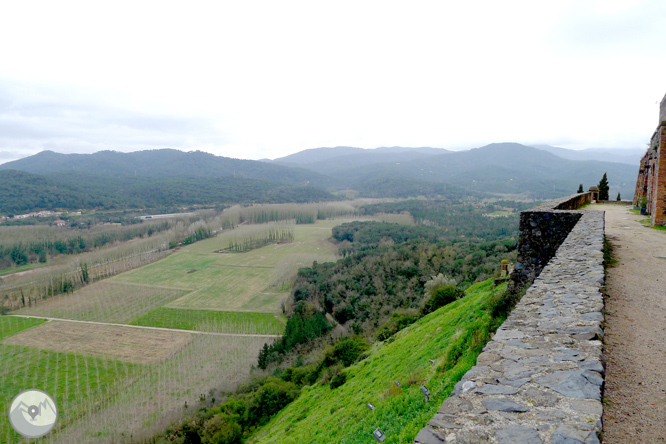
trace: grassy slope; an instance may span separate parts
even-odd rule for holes
[[[436,369],[446,361],[452,346],[459,345],[466,332],[478,334],[488,330],[491,319],[484,308],[492,292],[502,290],[504,286],[492,290],[492,279],[471,287],[465,298],[440,309],[397,334],[394,341],[375,344],[369,357],[347,369],[348,381],[333,391],[328,384],[304,388],[299,398],[283,410],[248,441],[254,443],[289,443],[318,442],[351,444],[372,442],[372,431],[379,427],[386,436],[386,444],[412,442],[416,434],[431,418],[465,372],[474,365],[479,351],[462,346],[463,354],[451,370],[443,372]],[[423,382],[431,390],[431,401],[426,404],[419,388]],[[374,411],[367,409],[368,402],[376,407]],[[397,388],[394,381],[399,381],[403,387]],[[429,359],[433,359],[435,364],[430,364]]]

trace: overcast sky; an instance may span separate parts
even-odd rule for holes
[[[0,163],[47,150],[88,153],[106,149],[125,151],[169,147],[188,151],[199,149],[219,155],[252,159],[280,157],[307,148],[344,145],[371,148],[382,146],[429,146],[460,150],[496,142],[542,143],[576,149],[596,147],[644,148],[658,122],[658,103],[666,92],[666,1],[651,1],[506,1],[309,1],[125,2],[61,1],[36,2],[10,1],[0,3]]]

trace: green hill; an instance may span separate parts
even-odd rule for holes
[[[346,369],[347,381],[336,389],[318,383],[302,389],[300,396],[248,439],[248,443],[276,444],[325,443],[366,444],[372,441],[372,433],[378,427],[386,436],[386,444],[412,442],[419,430],[426,425],[466,371],[474,365],[477,357],[490,335],[502,322],[502,318],[493,318],[492,313],[504,286],[493,289],[492,279],[470,287],[465,297],[430,314],[383,342],[375,343],[366,358]],[[431,401],[426,403],[419,388],[424,384],[431,392]],[[367,407],[368,402],[376,407],[373,411]]]
[[[53,173],[81,173],[124,178],[129,177],[216,177],[227,176],[237,178],[257,179],[293,185],[310,185],[325,186],[331,183],[330,178],[315,172],[299,168],[293,168],[259,161],[228,158],[199,151],[185,152],[173,149],[160,149],[125,153],[113,151],[102,151],[91,154],[63,154],[50,151],[43,151],[35,155],[0,165],[0,170],[12,169],[42,175]]]

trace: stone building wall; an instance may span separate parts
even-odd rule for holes
[[[417,435],[414,442],[422,444],[444,443],[455,444],[501,443],[544,444],[598,444],[602,428],[601,419],[603,411],[601,402],[605,370],[602,352],[603,293],[604,274],[603,261],[604,213],[599,211],[569,211],[570,220],[556,207],[576,205],[564,199],[521,213],[521,226],[523,217],[532,230],[545,225],[556,238],[574,221],[563,241],[554,240],[550,244],[559,246],[516,307],[478,357],[476,365],[466,373],[431,421]],[[545,241],[547,231],[533,237]],[[569,201],[579,201],[581,196],[575,195]],[[537,228],[528,222],[537,220]],[[535,219],[535,213],[543,213]],[[563,226],[554,227],[560,221]]]
[[[648,148],[641,162],[638,174],[633,204],[639,207],[644,197],[647,202],[647,211],[650,215],[652,224],[657,225],[666,225],[666,95],[661,103],[660,110],[660,122],[652,137]]]

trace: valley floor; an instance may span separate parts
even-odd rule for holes
[[[666,294],[664,288],[666,274],[666,232],[647,227],[642,223],[646,218],[629,211],[629,207],[614,205],[590,205],[588,209],[606,211],[606,233],[618,262],[607,270],[606,287],[607,291],[604,353],[607,363],[603,424],[604,444],[636,443],[666,443],[666,327]]]

